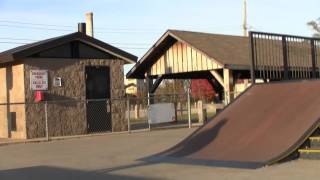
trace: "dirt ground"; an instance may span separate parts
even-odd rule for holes
[[[298,160],[253,170],[251,169],[244,169],[226,168],[178,163],[158,162],[149,162],[138,160],[144,157],[154,154],[173,146],[195,130],[196,129],[176,129],[172,130],[166,130],[125,134],[114,134],[101,136],[46,142],[0,146],[0,180],[33,180],[38,179],[55,180],[57,179],[62,180],[73,179],[77,180],[88,179],[92,180],[113,179],[209,179],[220,179],[218,180],[231,179],[244,180],[251,179],[258,180],[270,179],[274,180],[281,179],[299,180],[320,179],[320,161],[312,160]]]

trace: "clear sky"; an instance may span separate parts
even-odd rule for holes
[[[223,34],[241,35],[242,14],[243,0],[49,0],[0,0],[0,52],[19,45],[22,43],[27,43],[73,32],[77,30],[77,23],[85,21],[84,13],[92,11],[94,14],[94,19],[95,37],[129,52],[139,57],[141,57],[156,40],[168,29],[176,29]],[[258,31],[273,32],[308,36],[312,35],[312,31],[305,25],[308,21],[316,19],[320,16],[320,0],[247,0],[248,8],[248,23],[251,29]],[[130,66],[125,67],[126,72]]]

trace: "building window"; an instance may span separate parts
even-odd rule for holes
[[[17,131],[16,116],[16,112],[10,112],[10,116],[11,122],[10,120],[11,124],[11,131]]]

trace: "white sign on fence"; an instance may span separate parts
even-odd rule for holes
[[[46,70],[31,70],[30,73],[30,78],[31,90],[48,90],[48,71]]]
[[[174,104],[172,103],[160,103],[158,104],[152,104],[149,106],[148,113],[148,120],[150,124],[155,124],[160,123],[171,122],[175,121],[175,111]]]

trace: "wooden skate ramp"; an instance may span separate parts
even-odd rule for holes
[[[206,161],[219,162],[225,165],[241,163],[250,164],[255,167],[258,167],[272,164],[284,159],[300,147],[301,145],[319,125],[320,111],[320,80],[309,80],[311,81],[288,82],[264,84],[255,85],[250,88],[205,125],[181,142],[172,148],[160,154],[161,156],[178,157],[183,157],[190,160],[202,160]]]

